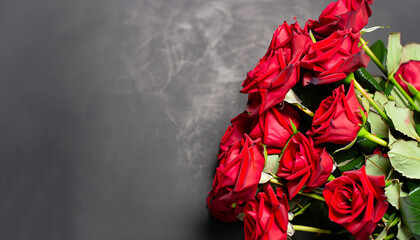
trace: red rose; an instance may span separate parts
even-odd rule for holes
[[[305,186],[304,192],[308,192],[322,185],[326,182],[332,171],[333,165],[333,161],[330,155],[326,152],[325,148],[317,147],[313,147],[313,142],[311,138],[306,138],[302,133],[298,133],[293,136],[285,148],[281,157],[277,174],[278,177],[285,178],[287,182],[286,184],[289,194],[289,199],[291,199]]]
[[[373,4],[373,0],[340,0],[336,2],[330,3],[327,7],[321,14],[318,21],[314,20],[308,20],[306,26],[313,32],[317,39],[317,40],[321,40],[329,36],[338,30],[350,30],[354,33],[359,33],[368,22],[368,18],[371,16],[372,12],[369,4]]]
[[[363,49],[358,46],[359,42],[360,34],[354,34],[349,30],[344,31],[337,31],[327,38],[321,41],[311,44],[307,54],[303,58],[300,64],[301,67],[308,70],[303,77],[303,85],[313,84],[315,85],[331,83],[344,79],[349,73],[354,71],[361,67],[366,67],[370,58],[365,53]]]
[[[288,140],[293,133],[291,122],[291,120],[298,129],[300,121],[300,117],[298,113],[291,107],[285,103],[279,111],[275,106],[266,111],[258,117],[256,122],[253,127],[249,135],[252,139],[262,138],[264,143],[267,147],[269,149],[273,148],[280,149],[284,148]]]
[[[242,140],[244,132],[245,133],[249,133],[250,128],[253,121],[253,119],[249,117],[248,113],[244,112],[243,112],[231,120],[231,125],[228,127],[221,140],[219,153],[218,155],[218,159],[222,159],[223,155],[232,144],[236,142],[240,142]]]
[[[208,206],[212,216],[221,221],[228,222],[237,221],[236,216],[244,210],[240,205],[251,199],[254,199],[265,162],[260,139],[254,141],[245,134],[243,138],[240,142],[236,142],[231,145],[224,156],[216,170],[216,174],[214,180],[212,189],[207,200]]]
[[[341,176],[326,184],[323,194],[329,209],[329,218],[344,227],[355,236],[356,240],[366,240],[376,227],[376,223],[383,217],[388,207],[388,203],[384,194],[385,180],[384,176],[374,176],[366,175],[365,165],[359,170],[344,172]]]
[[[362,122],[362,118],[361,111],[365,111],[359,103],[355,94],[353,81],[346,96],[345,93],[344,84],[334,90],[332,95],[323,100],[315,113],[311,127],[306,134],[312,136],[316,145],[323,143],[348,144],[352,142],[357,136],[360,129],[360,125]]]
[[[312,41],[308,33],[301,29],[300,25],[296,22],[294,24],[288,25],[285,20],[284,24],[280,25],[274,32],[272,40],[265,56],[269,56],[272,52],[281,48],[287,48],[291,50],[292,54],[292,59],[302,54],[308,47],[308,45],[312,43]]]
[[[419,91],[420,91],[420,61],[414,61],[412,60],[408,62],[401,65],[397,71],[394,76],[397,81],[403,88],[408,94],[412,95],[409,90],[406,83],[404,82],[408,82],[410,84]]]
[[[285,23],[276,30],[269,48],[266,54],[259,62],[255,68],[247,74],[247,76],[242,85],[244,87],[240,92],[249,94],[248,106],[247,110],[251,115],[260,114],[270,108],[283,101],[287,92],[299,81],[299,71],[298,64],[301,57],[308,47],[311,41],[308,35],[302,31],[297,23],[290,26]]]
[[[245,240],[287,240],[288,215],[289,207],[288,202],[283,190],[280,188],[277,189],[277,193],[276,195],[269,184],[265,184],[262,192],[258,193],[257,200],[251,200],[246,203],[244,211],[245,216],[244,219]]]
[[[242,85],[244,87],[240,92],[250,94],[249,97],[247,111],[251,113],[251,115],[260,114],[270,108],[283,101],[287,93],[299,80],[299,70],[297,66],[298,64],[297,60],[290,57],[292,57],[290,49],[284,49],[280,49],[275,51],[267,57],[263,57],[255,68],[249,73],[247,78]]]

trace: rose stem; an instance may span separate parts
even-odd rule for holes
[[[360,132],[359,130],[358,136],[364,137],[378,144],[387,148],[388,148],[388,143],[384,140],[374,135],[369,132],[363,127],[361,127]]]
[[[418,112],[420,112],[420,108],[417,106],[413,100],[408,94],[395,79],[393,75],[389,76],[387,71],[385,67],[367,45],[364,39],[360,38],[360,42],[362,45],[362,47],[368,55],[378,67],[388,78],[394,85],[398,90],[407,100],[414,109]]]
[[[367,46],[367,42],[362,38],[360,38],[360,43],[362,44],[362,48],[364,49],[366,53],[378,67],[385,75],[387,75],[387,71],[385,67],[379,60],[369,47]]]
[[[364,89],[356,80],[355,80],[353,72],[352,74],[351,72],[347,78],[349,78],[352,80],[353,80],[355,88],[362,94],[375,109],[387,123],[391,126],[393,126],[391,121],[385,113],[379,106]]]
[[[292,215],[295,217],[304,213],[304,211],[312,204],[310,202],[303,207],[297,212],[294,214]]]
[[[314,113],[310,110],[301,104],[297,103],[293,104],[291,105],[293,105],[300,109],[302,111],[306,114],[311,117],[314,117]]]
[[[324,201],[325,203],[325,199],[321,196],[314,194],[299,192],[298,193],[298,194],[304,196],[312,198],[317,200]]]
[[[300,225],[293,225],[293,228],[297,231],[311,232],[315,233],[319,233],[332,234],[330,230],[321,229],[313,227],[304,226]]]

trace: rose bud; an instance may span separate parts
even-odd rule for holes
[[[264,184],[262,192],[258,193],[257,200],[251,200],[246,203],[244,211],[245,216],[244,220],[245,240],[287,240],[287,230],[289,221],[288,218],[289,205],[284,191],[280,188],[277,189],[277,195],[269,184]]]
[[[270,149],[274,148],[277,149],[283,149],[289,139],[293,135],[293,130],[291,122],[292,121],[295,127],[298,128],[300,123],[300,117],[298,113],[290,106],[288,104],[284,103],[281,110],[277,109],[277,107],[273,107],[266,111],[257,118],[255,122],[249,135],[253,139],[262,138],[263,143]]]
[[[311,138],[306,138],[302,133],[298,133],[293,136],[283,151],[279,164],[277,175],[279,177],[285,178],[287,182],[286,184],[289,195],[289,199],[291,199],[305,186],[304,192],[309,192],[318,187],[326,183],[333,169],[333,161],[330,155],[326,152],[325,148],[319,147],[314,147],[313,142]]]
[[[413,95],[409,90],[407,85],[406,82],[410,84],[418,91],[420,91],[420,61],[414,61],[412,60],[408,62],[403,64],[402,64],[394,75],[394,76],[397,81],[406,92],[412,96]]]
[[[232,222],[237,220],[236,216],[243,211],[242,204],[251,199],[254,199],[265,162],[260,138],[254,142],[248,135],[244,134],[243,138],[240,142],[236,142],[231,145],[217,167],[212,189],[209,194],[207,201],[209,209],[213,217],[224,222]]]
[[[369,235],[375,230],[376,224],[383,216],[387,210],[388,204],[384,195],[385,179],[384,175],[380,176],[371,176],[366,174],[365,165],[359,170],[344,172],[341,176],[326,184],[323,194],[329,209],[329,218],[333,221],[341,225],[354,235],[357,240],[363,240],[368,239]]]
[[[242,140],[244,132],[245,133],[249,133],[253,119],[249,117],[248,113],[244,112],[243,112],[231,120],[231,125],[228,127],[221,140],[219,153],[218,156],[219,161],[223,156],[224,154],[227,150],[229,146],[236,142],[240,142]]]
[[[323,143],[343,144],[343,145],[351,143],[357,136],[360,129],[360,125],[362,122],[362,112],[364,109],[359,103],[355,93],[353,81],[349,88],[347,95],[345,93],[344,84],[334,90],[332,96],[328,97],[321,102],[319,107],[315,112],[311,128],[305,133],[309,136],[312,136],[316,145]],[[363,114],[367,114],[364,111]]]
[[[373,2],[373,0],[341,0],[329,4],[326,8],[321,14],[318,20],[310,20],[306,23],[306,27],[312,31],[317,40],[321,40],[326,38],[338,30],[350,30],[354,33],[359,33],[368,22],[368,18],[371,16],[372,12],[370,6]]]
[[[303,85],[305,86],[309,84],[317,85],[331,83],[344,79],[350,72],[354,72],[361,67],[366,67],[370,58],[365,53],[363,49],[358,46],[360,34],[354,34],[347,30],[345,31],[337,31],[327,38],[321,41],[311,44],[307,54],[303,58],[300,63],[301,67],[308,70],[305,73],[303,77]]]

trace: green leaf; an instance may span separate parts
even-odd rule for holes
[[[357,136],[354,140],[345,146],[336,150],[335,150],[333,154],[335,154],[341,151],[347,150],[351,148],[355,143],[357,139]]]
[[[402,48],[401,60],[401,64],[405,63],[411,60],[420,61],[420,44],[418,43],[409,43]]]
[[[360,169],[364,164],[364,157],[361,155],[359,155],[359,156],[353,159],[345,161],[337,165],[340,171],[342,172],[349,171],[355,169]]]
[[[384,92],[386,96],[389,96],[391,92],[394,88],[394,84],[392,82],[388,81],[389,82],[385,81],[384,82],[385,91]]]
[[[420,137],[417,133],[415,129],[415,125],[413,112],[409,109],[407,108],[397,107],[395,106],[395,102],[391,101],[384,105],[384,108],[388,116],[392,121],[396,130],[413,139],[420,141]]]
[[[369,175],[383,175],[387,176],[389,172],[391,169],[391,164],[388,158],[380,154],[373,154],[375,155],[367,156],[366,161],[366,173]]]
[[[401,107],[406,107],[410,105],[409,103],[403,95],[395,88],[394,88],[390,91],[390,95],[388,96],[392,96],[392,97],[395,101],[396,106]]]
[[[420,188],[417,188],[417,189],[410,193],[406,197],[402,197],[400,200],[401,214],[402,219],[404,223],[413,234],[418,236],[415,236],[416,239],[419,239],[420,235]]]
[[[279,167],[279,162],[280,158],[279,155],[275,154],[273,155],[268,155],[267,158],[263,171],[264,172],[269,174],[276,175]]]
[[[420,187],[420,180],[414,179],[406,179],[405,182],[404,182],[407,187],[409,191],[410,192],[411,192],[416,189]]]
[[[400,195],[402,184],[403,183],[400,183],[398,179],[393,179],[395,180],[392,180],[390,185],[385,188],[385,196],[388,198],[387,201],[398,210],[400,209]]]
[[[357,147],[351,147],[351,148],[346,150],[340,151],[336,151],[333,153],[333,157],[336,163],[341,163],[345,161],[351,160],[355,158],[359,155],[359,149],[358,151]]]
[[[388,127],[387,123],[383,120],[381,116],[375,112],[371,111],[370,111],[368,115],[368,121],[371,127],[371,133],[378,136],[379,137],[387,137],[388,135]]]
[[[363,88],[367,88],[370,91],[383,91],[383,90],[379,84],[374,78],[366,69],[362,67],[355,71],[354,74],[356,79],[360,84]]]
[[[386,64],[387,52],[387,48],[386,48],[384,43],[380,40],[377,40],[374,44],[370,46],[370,48],[375,55],[382,64],[384,65]]]
[[[403,222],[399,222],[398,225],[398,230],[397,239],[402,240],[410,240],[413,236],[413,234],[407,227]]]
[[[376,147],[380,146],[380,145],[370,140],[365,137],[358,137],[356,142],[359,147],[362,151],[362,152],[367,153],[372,153]]]
[[[376,103],[383,108],[384,104],[386,104],[388,101],[388,99],[386,95],[382,92],[375,92],[373,98]]]
[[[388,145],[391,146],[395,141],[396,143],[396,139],[392,134],[390,129],[388,129]]]
[[[393,76],[394,73],[398,70],[401,60],[402,47],[401,42],[401,34],[399,33],[392,33],[389,35],[388,42],[388,50],[387,59],[386,63],[388,72],[388,77]]]
[[[393,167],[399,172],[406,177],[411,178],[420,179],[420,149],[417,142],[413,141],[407,141],[400,139],[394,142],[390,147],[392,149],[388,153],[389,158]]]
[[[360,164],[364,164],[364,156],[360,154],[359,149],[355,146],[354,146],[346,150],[338,151],[336,151],[333,155],[334,160],[337,164],[337,166],[343,173],[343,171],[347,171],[358,167]]]

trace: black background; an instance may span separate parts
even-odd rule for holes
[[[247,96],[238,94],[243,79],[265,52],[274,30],[284,21],[292,22],[295,15],[302,26],[308,18],[316,19],[329,2],[321,0],[265,0],[259,1],[197,0],[30,0],[2,0],[0,6],[0,239],[44,240],[145,239],[243,239],[242,226],[238,224],[222,224],[209,217],[205,202],[213,178],[219,141],[231,119],[244,110]],[[381,36],[385,42],[390,31],[402,31],[403,43],[420,41],[419,16],[420,0],[376,0],[369,26],[381,25],[392,27],[369,34],[365,38],[372,41]]]

